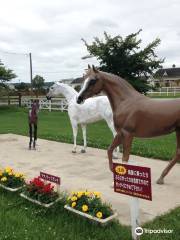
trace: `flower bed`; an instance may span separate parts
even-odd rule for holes
[[[10,167],[6,167],[5,169],[1,170],[0,171],[0,187],[4,188],[5,189],[13,192],[17,191],[22,188],[25,183],[24,176],[23,174],[18,172],[14,172],[14,170]]]
[[[114,219],[117,215],[118,214],[114,213],[110,205],[108,205],[102,202],[101,197],[99,192],[80,191],[78,192],[74,192],[69,196],[67,200],[67,204],[65,205],[65,209],[66,209],[80,215],[97,222],[101,223],[102,225],[106,224]]]
[[[25,185],[23,193],[20,194],[20,196],[29,200],[30,201],[43,206],[45,207],[49,207],[59,200],[59,195],[55,190],[54,192],[54,187],[51,183],[47,183],[39,177],[37,177],[27,183]]]

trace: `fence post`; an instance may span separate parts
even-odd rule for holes
[[[63,100],[61,98],[61,112],[63,112]]]
[[[169,88],[167,86],[167,97],[169,94]]]
[[[21,93],[18,93],[18,97],[19,107],[21,107],[21,100],[22,96]]]
[[[49,110],[51,113],[51,100],[49,100]]]
[[[39,100],[39,108],[41,111],[42,107],[42,102],[43,101]]]
[[[8,107],[10,104],[10,97],[8,93]]]

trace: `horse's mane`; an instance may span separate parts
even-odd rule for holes
[[[122,85],[126,86],[126,87],[131,89],[132,90],[136,91],[137,92],[131,84],[126,80],[117,75],[110,73],[100,71],[100,74],[101,72],[103,76],[104,75],[107,77],[117,81],[120,81]]]
[[[61,82],[57,82],[57,85],[60,86],[60,85],[65,87],[66,88],[70,89],[72,91],[77,94],[79,93],[72,87],[67,84]]]

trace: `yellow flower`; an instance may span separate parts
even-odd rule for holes
[[[91,194],[91,192],[87,191],[84,193],[86,194],[84,195],[89,197]]]
[[[95,197],[100,198],[101,194],[100,192],[95,191],[94,193]]]
[[[89,211],[88,210],[88,206],[87,205],[83,205],[82,207],[82,211],[85,212]]]
[[[71,199],[71,201],[74,201],[72,202],[77,201],[77,197],[75,196],[74,195]]]
[[[23,174],[17,173],[15,175],[16,178],[20,178],[22,175]]]
[[[77,197],[80,198],[81,198],[83,194],[84,193],[80,191],[80,192],[77,193]]]
[[[20,178],[25,179],[25,175],[21,173],[20,176]]]
[[[76,195],[76,193],[77,192],[73,191],[72,190],[71,195]]]
[[[73,209],[76,205],[76,202],[72,202],[71,206]]]
[[[5,170],[6,173],[9,173],[13,171],[14,170],[10,167],[6,167]]]
[[[0,176],[2,176],[3,175],[3,171],[1,169],[0,171]]]
[[[102,211],[101,213],[100,211],[96,213],[96,217],[98,218],[102,218],[102,214],[103,216]]]
[[[5,177],[1,178],[2,183],[3,182],[6,182],[7,181],[7,177]]]

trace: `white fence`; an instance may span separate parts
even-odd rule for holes
[[[67,111],[68,106],[67,102],[65,98],[52,98],[52,100],[48,100],[45,98],[38,98],[39,102],[39,108],[41,109],[45,109],[50,111],[53,110]],[[33,98],[22,97],[21,101],[21,105],[25,107],[29,108],[31,107],[31,103]]]
[[[67,102],[65,98],[52,98],[52,100],[47,100],[46,97],[39,97],[38,99],[39,101],[40,109],[45,109],[50,111],[52,110],[67,111],[68,107],[68,106]],[[0,99],[0,106],[6,105],[8,106],[12,105],[17,106],[23,106],[29,108],[31,107],[31,103],[32,99],[36,99],[35,97],[21,96],[1,96]],[[149,91],[148,94],[151,97],[159,97],[159,96],[167,98],[165,97],[167,96],[171,97],[175,96],[180,97],[180,87],[163,87],[161,88],[160,88],[156,91]]]
[[[19,106],[20,104],[21,99],[20,96],[0,96],[0,106],[8,106],[10,105]]]
[[[150,96],[175,96],[180,95],[180,87],[163,87],[161,88],[160,88],[156,91],[149,91],[148,94]]]

